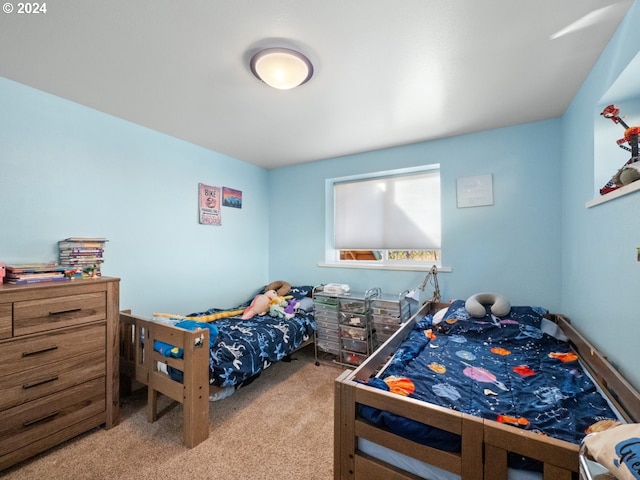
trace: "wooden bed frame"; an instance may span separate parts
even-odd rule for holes
[[[128,394],[138,386],[147,386],[148,392],[147,417],[150,423],[158,419],[158,392],[183,405],[184,410],[183,425],[183,442],[188,448],[192,448],[207,439],[209,434],[209,398],[224,389],[209,384],[209,329],[191,331],[135,316],[128,311],[121,311],[120,316],[120,391],[122,395]],[[180,348],[184,351],[183,358],[166,357],[151,349],[142,348],[145,341],[152,346],[156,339]],[[184,373],[183,383],[175,381],[165,373],[158,370],[159,363],[175,368]],[[309,345],[313,339],[301,344],[299,349]]]
[[[339,480],[362,480],[380,478],[387,480],[419,480],[417,476],[368,455],[358,449],[358,437],[363,438],[382,446],[461,476],[462,480],[507,480],[507,454],[511,451],[543,462],[543,479],[548,480],[571,480],[573,472],[579,472],[579,445],[544,436],[493,421],[480,418],[364,385],[358,382],[368,379],[382,369],[412,328],[414,323],[434,306],[426,303],[405,325],[354,371],[346,371],[335,380],[334,443],[334,479]],[[562,329],[587,369],[618,410],[631,422],[640,421],[640,395],[586,339],[572,327],[567,318],[561,315],[550,315],[551,319]],[[446,452],[410,441],[373,425],[356,416],[356,404],[366,405],[391,412],[461,436],[462,446],[459,453]],[[440,308],[448,305],[435,305]]]
[[[147,419],[150,423],[158,419],[158,392],[182,404],[184,409],[183,426],[183,444],[191,449],[209,437],[209,397],[210,393],[209,376],[209,329],[192,331],[166,325],[131,315],[129,312],[120,312],[120,379],[121,393],[128,394],[134,387],[134,381],[147,386],[148,390]],[[143,340],[152,345],[156,339],[184,350],[183,358],[166,357],[151,349],[143,348]],[[183,383],[176,382],[163,372],[158,370],[158,362],[182,371],[184,375]]]

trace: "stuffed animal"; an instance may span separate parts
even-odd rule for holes
[[[264,294],[260,294],[256,295],[249,306],[245,309],[241,319],[249,319],[257,315],[263,315],[267,313],[273,300],[278,297],[277,293],[273,290],[267,290]]]
[[[291,289],[291,285],[284,281],[275,281],[269,284],[265,288],[265,292],[270,290],[274,290],[278,296],[285,296]]]
[[[269,308],[269,315],[276,318],[281,318],[290,319],[295,315],[295,311],[296,307],[299,303],[299,301],[291,298],[290,296],[286,297],[278,297],[273,300]]]
[[[277,296],[272,299],[269,308],[269,315],[273,317],[280,318],[290,318],[294,315],[289,315],[286,311],[288,304],[292,297],[290,296]]]
[[[273,303],[269,308],[269,314],[271,317],[278,318],[284,318],[285,314],[285,311],[283,306],[277,303]]]
[[[300,303],[300,301],[295,299],[291,299],[288,303],[284,310],[285,314],[285,318],[292,318],[295,314],[296,310]]]

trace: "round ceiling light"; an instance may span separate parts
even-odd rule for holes
[[[250,66],[251,70],[256,77],[273,88],[286,90],[294,88],[308,81],[313,76],[313,67],[309,59],[299,52],[291,49],[283,48],[268,48],[259,51],[251,57]]]

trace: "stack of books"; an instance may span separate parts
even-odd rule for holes
[[[75,276],[80,277],[97,277],[101,276],[101,265],[104,261],[104,246],[107,240],[103,238],[70,237],[58,242],[59,252],[59,263],[71,269],[75,270]]]
[[[32,263],[34,264],[10,265],[6,265],[6,274],[4,278],[4,283],[11,284],[24,284],[71,280],[71,273],[67,267],[59,265],[55,263]]]

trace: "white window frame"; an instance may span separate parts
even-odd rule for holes
[[[440,164],[431,164],[422,166],[374,172],[371,173],[326,179],[325,184],[325,257],[324,262],[318,262],[319,266],[327,267],[350,268],[423,271],[428,270],[434,265],[441,271],[450,271],[449,268],[442,267],[442,245],[440,249],[440,260],[420,262],[416,261],[386,261],[386,254],[385,259],[376,261],[356,260],[340,260],[340,249],[336,249],[334,243],[334,187],[336,183],[379,178],[383,177],[408,175],[431,172],[440,169]]]

